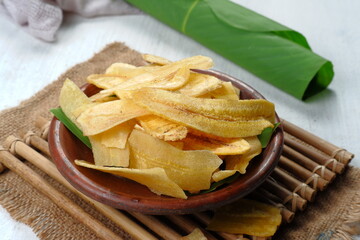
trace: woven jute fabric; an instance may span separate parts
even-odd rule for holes
[[[330,239],[325,236],[332,236],[332,239],[346,239],[353,223],[359,221],[360,211],[360,169],[350,166],[343,175],[338,176],[325,192],[319,193],[314,203],[309,204],[305,211],[297,213],[293,222],[280,228],[274,239],[301,239],[305,240],[316,239],[320,236],[324,239]],[[86,227],[75,220],[52,202],[11,171],[5,171],[0,176],[0,204],[7,209],[13,218],[29,225],[41,239],[98,239],[95,235]],[[57,106],[59,91],[65,79],[69,78],[80,86],[84,84],[87,76],[94,73],[102,73],[113,62],[123,62],[141,66],[143,62],[140,54],[121,43],[111,43],[92,58],[85,62],[77,65],[68,70],[55,81],[46,87],[31,98],[23,102],[17,107],[5,110],[0,113],[0,144],[4,141],[7,136],[30,130],[36,131],[34,122],[40,115],[50,120],[51,116],[49,109]],[[52,185],[82,207],[88,212],[111,229],[126,239],[130,239],[129,235],[61,185],[27,162],[28,165],[47,180]]]

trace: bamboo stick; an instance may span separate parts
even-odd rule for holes
[[[296,212],[296,210],[304,210],[306,207],[307,203],[308,202],[296,193],[291,192],[287,189],[273,181],[269,179],[266,179],[262,186],[267,189],[272,193],[277,196],[281,199],[283,200],[283,204],[287,206],[292,212]]]
[[[256,191],[253,192],[249,195],[254,197],[256,197],[255,198],[266,202],[274,206],[279,208],[282,216],[282,221],[285,223],[289,223],[293,221],[295,214],[295,213],[288,209],[282,204],[280,199],[263,188],[259,187],[261,188],[257,188]]]
[[[317,192],[306,184],[298,180],[292,176],[285,172],[285,171],[278,167],[276,167],[271,175],[274,179],[286,186],[290,191],[297,193],[303,198],[310,202],[314,201],[315,196]]]
[[[165,224],[164,224],[159,220],[155,217],[150,215],[146,215],[136,212],[129,212],[129,214],[130,214],[139,221],[141,222],[156,233],[161,237],[165,239],[174,240],[181,238],[181,235]]]
[[[35,122],[35,126],[39,129],[40,129],[40,134],[41,138],[46,139],[48,138],[49,127],[51,122],[46,119],[42,117],[38,117]]]
[[[206,231],[198,224],[182,215],[166,215],[167,220],[168,219],[178,226],[182,229],[189,234],[190,233],[196,228],[199,228],[204,234],[207,238],[209,240],[216,240],[216,238],[211,234],[207,231]]]
[[[123,239],[117,235],[107,228],[100,222],[87,213],[80,207],[73,202],[67,197],[63,194],[58,191],[48,183],[39,175],[9,152],[7,151],[0,151],[0,161],[5,165],[11,170],[16,173],[22,178],[30,184],[36,189],[47,197],[51,200],[58,206],[63,209],[72,216],[72,217],[88,227],[90,229],[99,237],[102,239]]]
[[[340,162],[346,165],[353,159],[354,156],[355,155],[342,148],[336,146],[313,134],[283,119],[282,120],[282,124],[285,131],[311,145],[327,154],[331,157],[335,158],[336,159]]]
[[[319,189],[320,191],[324,190],[327,186],[329,182],[320,177],[318,174],[312,172],[298,164],[283,156],[281,156],[279,160],[279,166],[285,169],[286,170],[299,178],[304,181],[304,183],[308,184],[312,183],[312,188],[315,190]]]
[[[326,180],[330,182],[331,182],[335,179],[336,175],[335,173],[326,168],[326,167],[315,162],[298,152],[288,146],[284,145],[283,148],[283,155],[288,157],[295,162],[296,162],[311,171],[318,174],[319,175]]]
[[[5,140],[4,145],[6,147],[11,148],[20,156],[27,160],[54,179],[65,186],[70,190],[75,193],[80,197],[93,206],[100,212],[111,220],[116,224],[126,231],[136,239],[157,239],[116,209],[110,207],[100,203],[90,198],[76,190],[58,171],[54,164],[47,159],[39,153],[15,137],[14,136],[10,136]]]
[[[46,156],[51,157],[51,156],[47,142],[42,138],[36,135],[34,132],[30,131],[23,136],[24,141],[27,145],[31,145],[35,147],[35,148],[39,150],[46,155]]]
[[[332,171],[339,174],[343,173],[346,165],[338,161],[334,158],[332,158],[315,150],[310,148],[310,147],[300,143],[301,142],[294,140],[295,137],[288,135],[290,134],[285,133],[285,144],[294,149],[300,152],[315,161],[321,165],[323,165]]]
[[[202,212],[198,212],[193,214],[192,215],[204,225],[208,225],[210,223],[211,219],[206,213]],[[227,240],[236,240],[239,238],[236,235],[222,232],[215,232],[224,239]]]

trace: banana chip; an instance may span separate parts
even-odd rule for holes
[[[76,120],[83,132],[85,136],[95,135],[105,131],[117,125],[140,116],[144,116],[150,113],[146,109],[142,108],[128,100],[116,100],[99,104],[85,110]]]
[[[93,136],[90,136],[89,139],[91,143],[94,160],[95,165],[100,166],[109,166],[124,167],[128,167],[129,165],[130,153],[129,144],[126,144],[124,148],[122,149],[114,147],[107,147],[103,144],[101,142],[101,134]]]
[[[128,137],[133,129],[137,121],[133,120],[129,120],[110,129],[97,135],[95,135],[99,137],[100,141],[104,146],[109,147],[115,148],[124,149],[126,145]]]
[[[239,96],[240,92],[238,90],[237,92],[235,86],[234,88],[231,82],[222,82],[221,85],[221,87],[214,90],[203,95],[199,96],[199,97],[203,98],[222,99],[239,100]]]
[[[149,54],[144,54],[143,53],[142,58],[149,63],[159,65],[166,65],[171,63],[171,61],[162,57],[157,56]]]
[[[59,100],[60,106],[67,117],[74,123],[78,126],[80,125],[76,122],[77,118],[79,114],[79,110],[81,107],[84,111],[88,105],[92,104],[91,100],[84,94],[76,84],[69,79],[66,79],[60,92]],[[73,113],[76,111],[78,113]]]
[[[213,76],[197,73],[193,73],[193,71],[190,75],[188,82],[181,88],[178,91],[182,94],[193,97],[197,97],[208,93],[222,87],[222,85],[221,81],[217,78]]]
[[[115,87],[119,85],[127,80],[127,78],[115,75],[105,74],[92,74],[87,77],[87,82],[88,82],[98,87],[103,89],[107,89]]]
[[[170,121],[166,119],[153,115],[146,115],[148,116],[138,117],[137,119],[143,129],[152,136],[166,141],[178,141],[184,139],[186,136],[188,131],[186,127]]]
[[[195,228],[191,233],[185,236],[180,238],[179,240],[206,240],[208,239],[204,234],[199,228]]]
[[[183,190],[175,183],[170,179],[162,168],[140,169],[121,168],[113,167],[105,167],[97,166],[88,162],[79,160],[75,160],[75,163],[80,166],[89,168],[112,174],[130,179],[146,186],[152,191],[157,194],[161,194],[178,198],[186,199],[187,197]]]
[[[246,169],[250,162],[253,158],[261,153],[262,149],[262,148],[261,144],[259,140],[256,136],[254,137],[250,137],[246,138],[246,140],[249,144],[250,146],[250,150],[244,154],[242,155],[237,155],[229,156],[225,157],[226,167],[227,170],[236,170],[240,172],[241,174],[245,174],[246,173]]]
[[[212,179],[216,182],[218,182],[229,177],[233,175],[238,171],[235,170],[222,170],[215,172],[212,177]]]
[[[248,142],[242,138],[213,138],[202,136],[198,136],[190,133],[181,141],[184,142],[184,150],[208,150],[212,152],[217,155],[233,155],[244,154],[250,150],[250,146]]]
[[[139,69],[135,66],[130,64],[124,63],[114,63],[106,69],[105,74],[120,76],[128,78],[132,77],[139,74],[139,72],[134,72],[135,69]]]
[[[227,138],[233,138],[255,136],[260,134],[262,130],[268,127],[273,127],[275,115],[273,104],[263,99],[243,100],[211,99],[195,98],[172,92],[159,89],[148,88],[144,88],[136,91],[129,91],[128,95],[135,103],[156,115],[197,130],[217,136]]]
[[[210,188],[211,179],[213,172],[220,166],[223,161],[216,155],[208,151],[203,151],[199,150],[195,151],[183,151],[165,142],[153,137],[142,131],[134,129],[129,138],[131,153],[130,168],[145,169],[159,167],[164,169],[169,178],[179,185],[182,189],[194,192]]]
[[[260,237],[269,237],[274,235],[277,229],[281,222],[281,217],[280,210],[276,207],[266,204],[251,200],[241,199],[237,201],[228,205],[223,206],[216,210],[214,217],[211,221],[207,228],[210,230],[215,231],[231,233],[236,234],[243,234]]]

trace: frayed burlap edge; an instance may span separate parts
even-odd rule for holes
[[[360,192],[357,192],[351,201],[354,204],[349,207],[349,208],[343,219],[341,220],[342,224],[336,229],[334,234],[332,235],[333,239],[344,239],[349,240],[353,239],[352,236],[356,235],[360,235]]]

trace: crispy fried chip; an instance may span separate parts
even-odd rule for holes
[[[207,240],[207,238],[199,228],[195,228],[191,233],[185,236],[180,238],[179,240]]]
[[[59,100],[60,106],[67,117],[79,127],[79,124],[77,124],[76,120],[79,114],[79,110],[81,107],[84,111],[86,109],[86,105],[89,105],[93,103],[89,100],[89,99],[81,90],[76,84],[69,79],[66,79],[64,83],[62,88],[61,88]]]
[[[200,136],[189,133],[182,141],[184,142],[184,150],[208,150],[212,152],[217,155],[233,155],[244,154],[250,150],[250,146],[248,142],[242,138],[212,138],[204,136]]]
[[[180,141],[168,141],[166,142],[173,146],[181,150],[183,150],[184,143]]]
[[[162,57],[157,56],[149,54],[142,54],[142,58],[147,62],[152,64],[161,65],[166,65],[171,63],[171,61]]]
[[[181,88],[178,91],[183,94],[188,96],[197,97],[208,93],[222,87],[222,85],[221,81],[217,78],[213,76],[197,73],[190,72],[190,76],[188,82]]]
[[[106,94],[115,93],[120,90],[134,90],[146,87],[156,88],[163,89],[172,90],[177,89],[183,86],[188,81],[190,72],[189,68],[186,66],[179,68],[165,69],[163,70],[160,66],[157,72],[153,71],[147,72],[136,76],[118,85],[113,87],[106,90],[102,90],[101,93]]]
[[[265,127],[273,127],[275,115],[274,104],[262,99],[242,100],[212,99],[195,98],[172,92],[159,89],[144,88],[136,91],[129,91],[125,97],[129,97],[138,105],[145,108],[154,114],[186,126],[217,136],[228,138],[233,138],[253,136],[260,134]]]
[[[105,131],[117,125],[137,117],[142,116],[149,114],[147,110],[138,106],[127,100],[116,100],[99,104],[87,109],[77,118],[77,122],[81,127],[85,136],[95,135]]]
[[[255,137],[251,137],[245,138],[247,142],[248,142],[250,146],[250,150],[244,154],[242,155],[237,155],[229,156],[225,157],[226,169],[229,170],[236,170],[240,172],[241,174],[245,174],[246,173],[246,169],[249,164],[250,160],[251,160],[256,156],[260,154],[262,150],[261,144],[257,136],[253,136]]]
[[[110,101],[119,100],[119,99],[116,95],[102,94],[100,92],[96,94],[95,94],[88,98],[94,103],[99,103],[108,102]]]
[[[157,194],[161,194],[183,199],[186,199],[187,197],[182,189],[167,176],[164,170],[160,168],[140,169],[121,168],[115,167],[105,167],[97,166],[93,164],[84,161],[74,160],[77,165],[109,173],[130,179],[146,186],[152,191]]]
[[[201,56],[195,56],[193,57],[186,58],[179,61],[170,63],[166,65],[157,67],[139,67],[133,70],[133,72],[138,72],[140,69],[142,74],[134,74],[132,78],[130,78],[126,81],[120,85],[103,91],[100,93],[105,94],[112,94],[119,90],[131,90],[138,89],[144,87],[154,87],[164,89],[173,90],[182,87],[188,81],[191,68],[207,69],[212,67],[213,63],[212,59],[207,57]],[[127,72],[127,77],[129,74]]]
[[[157,167],[163,168],[168,176],[183,189],[193,192],[196,192],[210,187],[211,177],[214,171],[221,165],[222,161],[218,156],[208,151],[203,151],[199,150],[195,151],[182,151],[163,141],[153,137],[142,131],[134,129],[129,138],[131,150],[130,168],[145,169]]]
[[[102,136],[101,138],[102,133],[93,136],[89,136],[89,139],[91,143],[92,147],[92,149],[95,165],[100,166],[107,166],[128,167],[129,165],[130,153],[129,144],[126,144],[124,148],[122,149],[114,147],[107,147],[103,144],[101,142]]]
[[[133,120],[129,120],[110,129],[97,135],[100,139],[100,141],[104,146],[109,147],[123,149],[125,148],[128,137],[133,129],[137,121]]]
[[[216,182],[218,182],[229,177],[233,175],[238,171],[235,170],[222,170],[215,172],[212,177],[212,179]]]
[[[170,121],[166,119],[153,115],[148,115],[137,118],[137,119],[144,130],[152,136],[167,141],[177,141],[182,139],[186,137],[187,133],[188,132],[186,127]]]
[[[100,88],[105,89],[112,88],[119,85],[127,80],[127,78],[119,76],[107,74],[92,74],[87,77],[87,82],[88,82]]]
[[[239,92],[237,92],[235,86],[234,88],[231,82],[222,82],[221,85],[221,87],[214,90],[203,95],[202,95],[198,97],[204,98],[221,99],[225,99],[238,100],[239,98]]]
[[[264,237],[269,237],[274,235],[277,229],[281,222],[281,218],[280,209],[273,206],[251,200],[241,199],[237,201],[228,205],[223,206],[216,210],[214,218],[211,221],[207,228],[210,230],[238,234],[245,234],[253,236]]]
[[[137,69],[137,67],[133,65],[125,63],[113,63],[111,66],[106,69],[105,74],[108,74],[120,76],[129,76],[126,74],[133,73],[134,73],[133,69]]]

